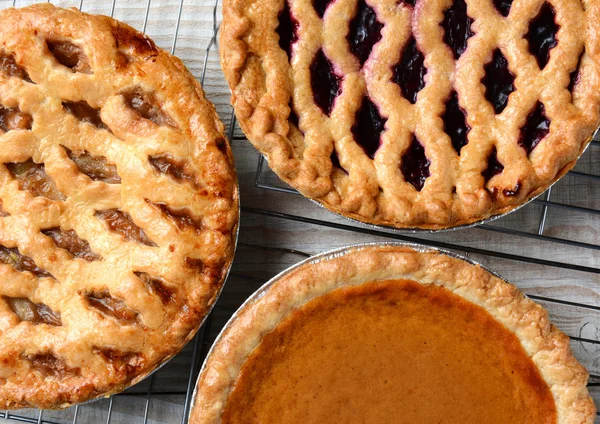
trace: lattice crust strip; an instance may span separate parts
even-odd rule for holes
[[[0,295],[0,410],[29,406],[56,408],[116,391],[138,381],[175,353],[192,337],[218,294],[232,259],[238,218],[238,195],[231,151],[213,106],[206,100],[200,86],[179,61],[156,47],[153,42],[133,29],[110,18],[41,5],[19,10],[4,10],[0,17]]]
[[[405,227],[440,228],[474,222],[512,209],[544,190],[571,168],[598,126],[600,61],[598,38],[600,15],[596,2],[573,0],[524,0],[520,1],[464,0],[403,1],[389,0],[228,0],[224,2],[221,49],[223,68],[232,89],[232,101],[243,130],[281,178],[333,211],[369,222]]]

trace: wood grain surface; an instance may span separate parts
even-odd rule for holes
[[[15,415],[33,422],[72,423],[143,423],[146,416],[148,423],[182,423],[191,368],[193,381],[201,360],[220,329],[239,305],[262,284],[282,270],[310,255],[341,246],[372,241],[403,240],[454,246],[457,252],[474,249],[468,256],[492,269],[536,299],[549,310],[553,322],[571,337],[574,354],[594,376],[590,389],[598,406],[600,399],[600,249],[600,180],[569,175],[554,186],[549,197],[551,201],[590,209],[577,211],[553,206],[548,208],[542,237],[535,239],[521,236],[518,232],[538,233],[543,204],[532,203],[512,214],[481,227],[440,233],[402,233],[385,230],[367,233],[372,229],[337,216],[296,194],[276,191],[287,187],[268,168],[267,164],[257,173],[259,155],[236,126],[232,141],[239,178],[243,211],[238,250],[231,274],[208,325],[199,331],[198,344],[191,343],[169,363],[155,374],[122,395],[63,411],[14,411]],[[214,27],[220,23],[220,5],[217,9],[217,22],[213,23],[214,0],[83,0],[83,11],[110,15],[114,8],[114,17],[146,32],[165,50],[174,52],[203,84],[208,98],[215,103],[222,119],[229,127],[232,115],[229,105],[229,92],[220,69],[217,44],[211,44]],[[576,171],[600,176],[600,146],[596,144],[590,147],[578,163]],[[559,262],[578,269],[531,263],[528,258]],[[53,4],[78,8],[80,0],[58,1]],[[0,0],[0,8],[13,6],[12,0]],[[16,1],[17,7],[34,3],[30,1]],[[578,245],[568,245],[559,240],[574,240]],[[513,230],[513,234],[495,231],[498,228]],[[278,214],[293,215],[297,219],[281,218]],[[497,254],[486,251],[510,255],[508,259]],[[0,418],[0,423],[15,422]],[[254,185],[257,177],[261,187]]]

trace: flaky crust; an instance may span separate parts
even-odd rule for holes
[[[482,307],[519,338],[525,351],[532,359],[550,388],[556,402],[558,424],[592,424],[595,417],[595,407],[586,387],[588,374],[581,364],[572,356],[568,337],[549,322],[547,311],[524,296],[516,287],[493,275],[481,267],[425,247],[410,247],[398,244],[373,244],[360,247],[346,248],[314,257],[276,277],[264,286],[243,305],[225,327],[208,356],[198,379],[190,424],[215,424],[221,422],[221,414],[230,392],[245,360],[266,334],[294,309],[317,297],[343,286],[355,285],[374,280],[405,279],[417,281],[422,284],[435,284],[446,288],[465,299]]]
[[[0,410],[26,407],[57,408],[118,392],[136,383],[174,355],[191,339],[216,300],[233,259],[239,216],[238,191],[232,153],[213,105],[205,97],[201,87],[180,60],[156,47],[149,38],[115,19],[42,4],[20,9],[7,9],[0,13],[0,54],[11,57],[29,76],[25,78],[0,72],[0,104],[31,116],[32,130],[12,130],[0,135],[0,244],[32,259],[45,274],[22,271],[0,260]],[[65,200],[53,200],[22,189],[5,164],[31,160],[41,164]],[[86,152],[116,166],[120,184],[110,184],[90,178],[70,159],[69,152]],[[101,260],[75,258],[43,233],[48,227],[74,231]],[[8,301],[23,298],[50,309],[60,316],[60,325],[21,320]],[[97,213],[115,209],[127,214],[149,241],[141,243],[114,231]],[[71,42],[81,50],[89,69],[69,68],[70,60],[53,53],[49,43]],[[64,102],[82,102],[97,110],[105,128],[97,128],[68,112]],[[145,93],[153,104],[138,113],[125,99],[125,93]],[[113,302],[126,310],[113,312],[103,302]],[[157,123],[153,122],[152,113],[158,113]],[[139,105],[139,97],[130,102]]]
[[[468,48],[456,62],[449,47],[443,41],[442,19],[452,0],[417,1],[414,9],[401,0],[367,0],[384,26],[381,37],[363,67],[350,51],[346,37],[358,0],[340,0],[330,3],[322,21],[309,0],[290,0],[290,10],[299,25],[290,65],[286,52],[279,47],[278,17],[285,0],[224,0],[220,48],[222,66],[232,92],[231,101],[244,133],[284,181],[333,212],[368,223],[405,228],[440,229],[464,225],[509,212],[538,195],[572,168],[599,124],[600,98],[600,10],[596,0],[551,0],[556,12],[558,46],[551,50],[549,62],[541,72],[524,36],[545,0],[528,0],[515,4],[506,20],[495,10],[492,1],[466,0],[469,15],[475,20],[472,28],[476,35],[469,39]],[[426,84],[414,106],[402,97],[399,86],[392,82],[392,70],[412,33],[425,56]],[[484,65],[490,61],[496,46],[500,48],[517,80],[506,109],[498,116],[485,98]],[[317,50],[322,49],[344,81],[329,118],[314,102],[309,69]],[[372,161],[353,139],[351,128],[366,91],[383,116],[388,118],[378,151]],[[440,118],[453,88],[458,94],[460,106],[467,116],[469,142],[457,156]],[[405,180],[399,166],[410,144],[415,133],[431,163],[426,184],[420,192]],[[551,121],[549,135],[528,155],[518,144],[520,130],[539,99]],[[504,171],[487,182],[482,173],[495,146]],[[572,94],[568,91],[570,73],[575,71],[583,48],[579,80]],[[335,151],[344,170],[334,167],[330,157]],[[291,117],[290,104],[299,118],[299,125]]]

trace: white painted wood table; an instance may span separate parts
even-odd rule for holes
[[[9,419],[0,410],[0,424],[18,421],[60,423],[182,423],[189,398],[189,385],[193,385],[199,364],[222,326],[244,299],[272,276],[306,256],[344,245],[369,241],[400,240],[421,241],[465,253],[496,271],[548,308],[555,324],[572,337],[572,347],[576,356],[588,369],[592,376],[590,390],[600,407],[600,176],[600,144],[594,143],[576,166],[577,173],[571,173],[554,187],[550,195],[484,227],[435,234],[419,233],[415,234],[373,230],[333,215],[300,196],[278,189],[289,190],[265,166],[258,172],[259,155],[245,139],[239,128],[235,128],[232,139],[241,189],[242,208],[241,229],[236,259],[228,282],[211,317],[196,339],[160,371],[123,394],[64,411],[14,411]],[[113,15],[150,35],[160,47],[179,56],[203,84],[208,98],[216,104],[222,119],[230,126],[229,93],[219,65],[217,44],[211,41],[220,20],[220,6],[217,2],[216,22],[212,22],[215,0],[53,0],[56,5],[80,7],[87,12]],[[0,8],[13,6],[13,0],[0,0]],[[18,0],[16,6],[34,3]],[[568,208],[559,205],[577,206]]]

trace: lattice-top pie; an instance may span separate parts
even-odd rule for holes
[[[238,218],[238,195],[231,151],[213,106],[205,98],[200,86],[179,60],[157,48],[151,40],[128,26],[107,17],[95,16],[43,4],[18,10],[9,8],[0,14],[0,410],[29,406],[56,408],[118,391],[136,382],[176,353],[193,335],[217,297],[232,259]]]
[[[593,424],[595,416],[595,407],[586,387],[588,374],[572,355],[568,337],[551,324],[544,309],[523,296],[518,289],[478,266],[433,250],[395,245],[381,245],[346,249],[308,260],[265,285],[237,311],[215,343],[200,374],[190,424],[304,423],[450,424]]]
[[[590,0],[242,0],[225,0],[221,36],[221,61],[232,92],[232,101],[241,126],[252,143],[266,156],[272,169],[285,181],[334,212],[366,222],[399,227],[438,229],[471,223],[510,211],[545,190],[573,166],[600,121],[600,3]]]

